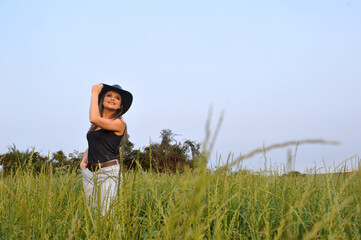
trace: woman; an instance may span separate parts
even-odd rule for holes
[[[132,103],[133,97],[131,93],[123,89],[118,85],[97,84],[93,86],[92,91],[90,111],[89,119],[92,124],[87,134],[88,145],[88,149],[85,153],[80,165],[82,172],[85,195],[91,207],[99,206],[104,217],[106,211],[109,207],[109,205],[115,196],[120,185],[119,162],[118,163],[120,144],[127,133],[126,129],[126,125],[122,117],[128,110]]]

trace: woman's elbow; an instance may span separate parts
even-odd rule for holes
[[[100,120],[95,117],[90,117],[89,120],[91,123],[96,125],[98,122]]]

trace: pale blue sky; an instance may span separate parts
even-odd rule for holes
[[[160,130],[167,128],[180,135],[177,140],[188,139],[203,142],[205,135],[205,126],[209,108],[213,105],[212,131],[221,113],[225,109],[224,119],[212,156],[212,165],[216,164],[216,150],[224,159],[230,151],[239,156],[263,145],[308,138],[321,138],[341,141],[341,146],[308,145],[299,147],[296,159],[296,170],[302,171],[315,166],[331,166],[361,152],[361,134],[359,105],[361,98],[361,3],[355,0],[257,1],[8,1],[0,0],[0,78],[1,126],[0,153],[6,153],[9,145],[15,144],[21,150],[34,147],[44,155],[62,149],[66,154],[75,150],[84,151],[87,146],[85,135],[89,127],[88,115],[92,85],[101,82],[120,85],[134,94],[134,104],[125,117],[132,140],[138,149],[148,144],[150,140],[159,141]],[[268,160],[277,165],[285,164],[287,148],[267,153]],[[244,162],[248,168],[257,169],[263,167],[263,155]]]

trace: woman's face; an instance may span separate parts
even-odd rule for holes
[[[114,110],[118,110],[121,106],[121,97],[119,93],[113,91],[109,91],[105,94],[104,98],[103,103],[104,108],[106,108]]]

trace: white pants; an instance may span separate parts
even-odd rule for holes
[[[121,180],[121,174],[119,174],[119,165],[115,165],[113,166],[105,167],[93,172],[86,168],[82,169],[83,180],[83,184],[85,195],[89,205],[93,210],[98,208],[101,212],[102,216],[104,216],[110,205],[115,199],[117,192],[118,188],[120,188]]]

